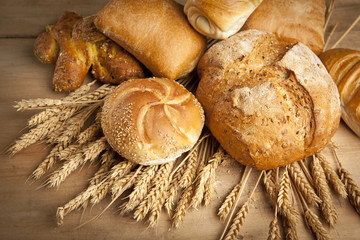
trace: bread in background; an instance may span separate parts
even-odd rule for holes
[[[197,141],[202,131],[204,123],[204,116],[202,107],[193,94],[188,91],[181,85],[175,81],[164,78],[149,78],[147,79],[135,79],[127,81],[119,85],[105,100],[102,112],[101,123],[104,134],[108,142],[120,155],[129,160],[139,164],[149,165],[166,163],[174,160],[184,152],[190,150]]]
[[[34,54],[42,63],[55,64],[53,80],[53,86],[56,91],[70,91],[74,90],[82,85],[87,74],[90,70],[95,79],[103,83],[118,84],[127,79],[140,77],[144,77],[142,66],[135,58],[114,42],[105,36],[95,28],[93,21],[94,16],[90,16],[83,18],[75,12],[64,12],[56,24],[47,26],[45,31],[36,38],[34,45]]]
[[[341,48],[337,48],[326,51],[319,55],[320,58],[329,72],[338,87],[340,98],[342,114],[342,118],[349,127],[360,137],[360,51],[348,49]]]
[[[286,165],[311,155],[325,147],[331,139],[338,127],[340,119],[340,105],[339,96],[336,86],[319,58],[307,47],[301,43],[289,43],[277,38],[275,34],[256,30],[246,30],[238,33],[231,37],[213,45],[203,56],[198,65],[198,72],[200,80],[196,95],[204,109],[206,117],[206,124],[225,150],[235,159],[241,163],[259,169],[270,169]]]
[[[98,12],[95,20],[95,24],[98,29],[132,54],[150,70],[156,77],[165,77],[171,79],[176,79],[181,77],[192,71],[195,67],[206,46],[206,38],[195,31],[188,22],[183,11],[183,6],[171,0],[112,0],[102,9]]]
[[[188,0],[185,5],[184,10],[190,23],[197,31],[206,36],[215,39],[224,39],[229,37],[239,31],[247,19],[250,15],[263,0]]]
[[[301,42],[309,47],[317,55],[323,51],[324,43],[324,35],[325,13],[326,7],[325,0],[264,0],[259,6],[250,16],[241,30],[251,29],[255,29],[272,32],[276,34],[282,39],[294,42]]]

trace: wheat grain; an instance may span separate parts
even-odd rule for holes
[[[246,201],[242,206],[239,211],[238,211],[228,232],[225,236],[224,240],[235,240],[237,239],[240,232],[241,227],[243,226],[244,222],[249,210],[248,201]]]
[[[226,197],[224,201],[220,207],[217,214],[220,218],[224,222],[237,198],[238,193],[239,195],[239,189],[240,191],[241,184],[239,183],[240,184],[236,184],[232,190]]]
[[[104,150],[109,147],[107,143],[105,138],[104,137],[92,143],[89,143],[87,147],[81,152],[83,153],[77,153],[74,157],[74,158],[67,160],[60,169],[56,170],[49,178],[47,182],[48,186],[51,187],[59,186],[61,182],[63,182],[66,178],[66,177],[80,166],[84,164],[88,161],[92,161],[95,160],[98,155]]]
[[[299,215],[297,211],[295,209],[292,203],[291,196],[291,181],[287,171],[286,168],[282,175],[280,182],[280,187],[278,192],[277,203],[278,208],[280,213],[292,222],[296,224],[298,220]]]
[[[113,186],[114,182],[120,179],[125,175],[129,173],[135,165],[134,163],[127,161],[123,161],[112,167],[108,175],[98,188],[96,192],[91,196],[91,198],[90,202],[94,205],[100,202],[107,194],[111,189],[112,185]]]
[[[162,165],[161,166],[157,172],[153,180],[152,187],[149,193],[136,209],[134,213],[134,218],[138,221],[143,220],[148,213],[155,204],[157,204],[162,201],[164,197],[163,193],[167,190],[170,180],[169,178],[174,162],[169,162]]]
[[[64,149],[64,147],[63,143],[60,143],[55,146],[52,149],[45,159],[43,160],[33,172],[31,175],[32,178],[36,180],[40,179],[46,172],[48,170],[55,164],[58,159],[57,156],[58,153]]]
[[[296,187],[302,194],[308,203],[313,206],[318,206],[321,201],[322,200],[318,197],[313,188],[303,175],[302,175],[300,170],[293,164],[290,164],[288,167],[289,174],[293,181]]]
[[[175,209],[174,214],[172,218],[172,226],[176,228],[178,228],[183,221],[186,214],[187,209],[190,207],[191,199],[192,196],[194,191],[194,185],[190,185],[184,190],[179,200]]]
[[[271,221],[269,228],[269,235],[267,239],[268,240],[280,240],[281,238],[280,231],[280,227],[278,223],[278,219],[276,215],[274,219],[274,220]]]
[[[317,240],[326,240],[330,239],[328,232],[322,225],[322,224],[316,215],[308,208],[306,208],[304,212],[304,216],[306,224],[311,231],[315,234]]]
[[[149,166],[144,169],[143,172],[140,177],[140,180],[135,184],[134,189],[129,195],[129,199],[127,203],[126,203],[120,207],[121,211],[120,214],[123,215],[127,214],[140,204],[140,203],[145,197],[147,193],[150,188],[150,184],[152,179],[155,175],[156,172],[158,168],[158,165],[152,165],[154,166]]]
[[[322,153],[317,153],[316,156],[319,160],[324,171],[326,178],[336,192],[341,196],[346,199],[347,198],[347,194],[345,186],[341,180],[340,179],[336,172],[332,167],[326,158]]]
[[[332,201],[330,190],[328,185],[327,182],[325,174],[318,159],[314,156],[312,161],[311,164],[312,175],[314,180],[314,185],[317,191],[318,195],[322,201],[320,205],[320,209],[323,216],[325,220],[329,223],[332,228],[335,224],[337,219],[337,215],[335,207]]]
[[[341,180],[344,184],[346,188],[348,196],[349,201],[353,207],[354,207],[358,214],[360,214],[360,189],[358,185],[356,183],[351,176],[350,172],[349,172],[345,169],[341,167],[339,169],[339,173]]]

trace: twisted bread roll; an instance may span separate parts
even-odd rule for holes
[[[203,55],[198,66],[198,72],[200,80],[196,95],[203,107],[206,115],[206,123],[212,133],[228,153],[242,164],[261,169],[269,169],[289,164],[313,154],[326,146],[338,127],[340,119],[340,107],[339,96],[336,86],[320,60],[311,50],[301,43],[291,44],[281,41],[274,34],[256,30],[248,30],[239,32],[233,36],[214,45]]]
[[[318,55],[322,52],[324,45],[324,34],[325,12],[326,7],[325,0],[264,0],[256,10],[251,15],[243,26],[242,30],[250,29],[254,29],[272,32],[276,34],[281,38],[290,42],[290,40],[294,43],[301,42],[307,46]]]
[[[332,77],[338,87],[340,98],[342,114],[342,118],[351,129],[360,137],[360,51],[339,48],[337,49],[333,49],[326,51],[319,56],[322,61]]]
[[[200,33],[211,38],[218,39],[224,39],[238,32],[250,15],[263,0],[192,0],[188,0],[185,5],[184,10],[190,23]]]
[[[200,104],[194,96],[182,86],[176,82],[165,78],[151,78],[147,79],[136,79],[127,81],[118,86],[106,99],[103,108],[101,123],[104,134],[111,146],[121,155],[125,158],[136,163],[145,165],[160,164],[174,160],[184,152],[190,149],[196,143],[204,125],[204,118],[203,111]]]
[[[144,77],[143,69],[139,62],[123,49],[105,36],[96,29],[93,23],[94,16],[83,18],[79,15],[73,12],[65,12],[59,19],[56,24],[47,26],[46,31],[38,36],[34,45],[34,54],[41,62],[49,64],[55,64],[55,69],[53,79],[53,86],[56,91],[71,91],[81,86],[90,68],[94,77],[104,83],[117,84],[130,78]]]
[[[197,33],[189,24],[183,12],[183,7],[172,0],[112,0],[102,9],[98,12],[95,20],[95,24],[98,29],[132,54],[150,70],[156,77],[165,77],[171,79],[177,79],[192,71],[196,66],[200,58],[206,47],[206,38]]]

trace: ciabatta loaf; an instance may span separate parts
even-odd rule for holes
[[[340,97],[342,113],[342,118],[351,129],[360,137],[360,51],[352,50],[350,49],[338,48],[326,51],[319,56],[328,70],[333,79],[338,87]]]
[[[249,29],[255,29],[272,32],[276,34],[281,38],[286,40],[290,40],[295,43],[299,41],[308,46],[311,50],[317,54],[322,52],[324,45],[324,34],[325,12],[326,7],[325,0],[264,0],[254,12],[250,16],[242,29],[244,30]]]
[[[181,85],[174,81],[164,78],[149,78],[147,79],[138,79],[130,80],[119,85],[106,99],[103,107],[101,123],[104,134],[110,145],[122,156],[127,159],[136,163],[145,165],[160,164],[174,160],[184,152],[190,149],[198,140],[204,124],[204,116],[202,107],[194,96]]]
[[[199,63],[198,70],[200,80],[196,95],[203,107],[206,115],[206,124],[225,150],[233,157],[241,163],[259,169],[270,169],[286,165],[311,155],[325,147],[338,127],[340,119],[340,105],[339,96],[336,86],[319,58],[307,47],[301,43],[292,44],[278,39],[275,34],[256,30],[248,30],[239,32],[233,36],[214,45],[204,54]]]
[[[192,26],[200,33],[211,38],[218,39],[224,39],[238,32],[250,15],[263,0],[188,0],[185,5],[184,10]]]
[[[195,67],[206,46],[206,41],[205,37],[196,32],[188,22],[184,13],[182,6],[171,0],[112,0],[102,9],[98,12],[95,20],[95,24],[100,31],[131,53],[151,71],[156,77],[165,77],[171,79],[176,79],[192,71]]]

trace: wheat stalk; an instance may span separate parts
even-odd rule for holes
[[[123,161],[112,167],[110,171],[105,179],[98,188],[96,192],[91,196],[91,198],[90,202],[94,205],[100,202],[107,194],[110,190],[114,183],[116,181],[120,179],[125,175],[129,173],[135,165],[134,163],[127,161]]]
[[[267,239],[268,240],[280,240],[281,238],[280,231],[280,227],[278,223],[278,219],[276,214],[275,213],[275,217],[271,222],[269,226],[269,235]]]
[[[129,199],[127,203],[126,203],[120,207],[121,211],[120,214],[123,215],[127,214],[140,204],[140,203],[145,197],[150,187],[150,183],[152,179],[155,175],[158,168],[158,165],[152,165],[154,166],[149,166],[145,168],[140,176],[140,180],[135,183],[134,189],[129,195]]]
[[[60,143],[56,145],[47,156],[38,166],[33,172],[31,175],[32,178],[36,180],[40,179],[46,172],[48,170],[55,164],[58,159],[57,154],[64,149],[64,147],[63,143]]]
[[[349,202],[350,202],[353,207],[354,207],[358,214],[360,214],[360,189],[358,185],[356,183],[351,176],[350,172],[343,168],[339,168],[339,173],[341,180],[344,184],[346,188],[348,195]]]
[[[311,162],[312,174],[314,180],[314,184],[317,191],[318,195],[322,201],[320,208],[322,214],[325,220],[329,223],[332,228],[335,224],[337,219],[337,215],[335,207],[332,201],[329,186],[328,186],[325,174],[318,159],[313,155],[313,161]]]
[[[241,229],[245,221],[247,215],[249,211],[249,205],[252,200],[252,198],[264,172],[265,171],[262,171],[259,176],[257,181],[248,199],[242,206],[232,221],[232,223],[224,239],[227,240],[236,240],[238,237]],[[220,239],[221,240],[222,239],[227,228],[225,226],[225,230]],[[232,218],[230,217],[229,221]]]
[[[187,210],[190,207],[191,199],[192,196],[194,191],[194,186],[193,184],[189,186],[183,191],[183,192],[177,204],[177,206],[175,209],[174,214],[172,218],[172,226],[176,228],[178,228],[183,221]]]
[[[155,205],[160,203],[158,202],[162,202],[164,197],[163,193],[168,190],[167,189],[170,181],[170,179],[169,179],[174,162],[169,162],[162,165],[161,166],[157,172],[156,176],[154,177],[152,187],[149,193],[136,209],[134,213],[134,218],[138,221],[143,220],[148,213],[152,208]]]
[[[324,171],[326,178],[328,181],[332,186],[335,191],[336,192],[341,196],[346,199],[347,198],[347,194],[345,186],[335,171],[327,160],[325,156],[321,153],[317,153],[315,156],[318,158]]]
[[[291,178],[292,178],[293,182],[296,187],[302,194],[308,203],[313,206],[318,206],[321,201],[322,200],[318,197],[313,188],[309,183],[303,176],[300,171],[294,164],[290,164],[288,167],[288,171]]]
[[[49,178],[47,182],[47,184],[51,187],[59,186],[61,182],[63,182],[66,178],[66,177],[80,166],[84,164],[88,161],[92,161],[96,159],[102,151],[109,147],[107,143],[105,138],[104,137],[92,143],[89,143],[87,147],[84,149],[82,153],[77,153],[73,158],[66,161],[61,168],[54,172]]]

